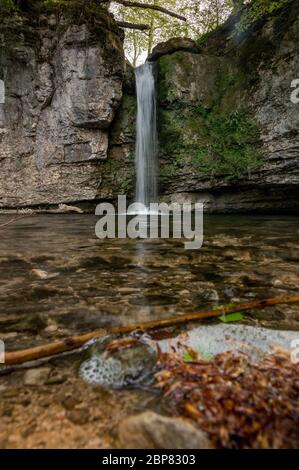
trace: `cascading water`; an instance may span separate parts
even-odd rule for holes
[[[137,134],[135,160],[136,170],[136,202],[142,203],[147,207],[156,199],[157,191],[157,135],[156,112],[156,99],[154,69],[154,64],[148,62],[135,69],[137,96]]]

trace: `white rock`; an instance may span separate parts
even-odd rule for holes
[[[45,367],[41,368],[36,368],[27,370],[24,376],[24,385],[31,386],[39,386],[44,384],[47,380],[50,374],[51,370],[51,368]]]

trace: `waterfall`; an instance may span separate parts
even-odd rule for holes
[[[156,112],[156,96],[155,87],[154,64],[147,62],[135,70],[137,97],[137,131],[135,159],[136,171],[136,202],[142,203],[147,207],[156,199],[157,191],[157,165],[156,161],[157,155],[157,135]]]

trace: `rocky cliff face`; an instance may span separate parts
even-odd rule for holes
[[[245,210],[294,209],[299,207],[299,104],[291,101],[292,81],[299,78],[299,23],[298,18],[299,2],[295,0],[287,3],[280,9],[254,23],[244,32],[238,32],[236,25],[240,17],[231,17],[225,25],[196,44],[185,40],[173,40],[156,47],[150,60],[157,60],[159,76],[160,174],[160,189],[165,199],[182,200],[191,198],[195,201],[204,201],[207,209],[223,211]]]
[[[0,141],[1,174],[0,179],[0,208],[47,205],[79,201],[88,201],[107,196],[109,192],[103,183],[104,176],[110,171],[107,161],[109,150],[109,132],[122,99],[124,78],[126,68],[123,50],[123,33],[118,28],[109,14],[98,9],[94,16],[87,18],[83,11],[58,12],[41,15],[36,13],[4,19],[0,27],[1,48],[0,59],[0,76],[5,86],[5,104],[1,104]]]
[[[253,23],[243,31],[238,30],[240,15],[232,16],[226,24],[197,43],[186,39],[175,39],[157,47],[149,59],[157,61],[160,155],[160,193],[162,199],[204,201],[207,211],[221,211],[299,209],[299,104],[291,101],[292,81],[299,78],[299,0],[290,0],[279,9]],[[123,50],[123,34],[109,14],[99,8],[93,12],[82,10],[82,1],[79,10],[39,13],[3,18],[0,24],[0,99],[2,79],[5,86],[5,103],[0,105],[0,208],[46,207],[63,203],[86,203],[92,210],[97,200],[114,199],[119,194],[134,195],[134,154],[136,103],[133,71],[125,62]]]

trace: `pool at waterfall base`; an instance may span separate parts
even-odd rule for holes
[[[112,239],[100,240],[95,236],[94,228],[97,218],[90,215],[33,215],[6,227],[1,233],[0,248],[1,296],[0,337],[4,342],[7,351],[44,344],[101,328],[160,319],[213,308],[222,305],[272,297],[297,295],[299,275],[298,224],[296,217],[206,215],[204,225],[204,242],[201,250],[186,250],[179,239]],[[107,447],[115,445],[116,431],[119,422],[128,416],[146,410],[165,412],[165,402],[149,390],[151,386],[151,373],[134,384],[126,382],[121,390],[108,381],[104,387],[82,379],[82,364],[94,357],[93,348],[78,353],[55,357],[32,368],[17,368],[13,373],[0,376],[1,405],[0,440],[2,447],[25,447],[70,446]],[[259,356],[259,342],[263,344],[263,335],[267,336],[270,350],[271,337],[269,331],[273,331],[273,344],[284,346],[299,335],[299,304],[285,304],[265,309],[248,311],[240,322],[230,325],[221,323],[217,319],[205,320],[200,331],[204,334],[205,342],[196,331],[200,324],[193,323],[165,331],[151,337],[138,335],[137,340],[151,348],[158,340],[165,352],[178,335],[194,334],[186,346],[197,347],[204,357],[219,353],[219,331],[237,341],[249,342],[254,360]],[[125,358],[128,372],[120,377],[132,377],[132,367],[142,367],[143,356],[124,356],[120,352],[117,368]],[[95,374],[108,364],[97,356]],[[1,224],[12,217],[1,215]],[[96,424],[98,433],[91,439]],[[243,334],[237,332],[244,325]],[[62,425],[64,430],[63,437],[60,432]]]

